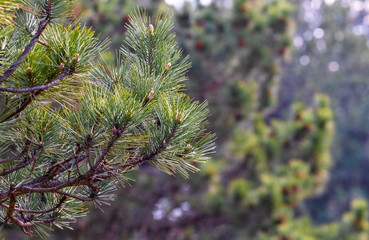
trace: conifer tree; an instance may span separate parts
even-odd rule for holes
[[[106,49],[107,41],[100,42],[92,30],[78,23],[68,21],[74,1],[64,0],[26,0],[22,1],[1,1],[1,15],[0,44],[0,220],[2,225],[18,225],[25,234],[31,235],[35,231],[41,235],[47,234],[47,226],[66,227],[77,218],[86,214],[87,206],[82,202],[92,202],[97,206],[111,201],[118,186],[128,183],[127,174],[140,165],[148,163],[169,174],[179,173],[187,178],[188,172],[196,172],[195,162],[203,162],[214,149],[213,136],[204,129],[208,112],[205,103],[192,101],[183,91],[189,65],[187,56],[183,59],[181,50],[176,46],[175,37],[168,14],[160,14],[154,23],[147,15],[138,11],[131,15],[126,34],[126,42],[117,55],[115,65],[108,65],[104,62],[96,64],[95,59]]]

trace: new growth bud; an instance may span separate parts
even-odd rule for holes
[[[60,68],[63,69],[64,69],[64,63],[60,63]]]
[[[74,64],[78,63],[79,59],[79,54],[78,53],[76,54],[75,55],[72,59],[72,63]]]
[[[166,67],[167,72],[170,68],[171,66],[171,63],[169,62]]]
[[[177,113],[175,119],[180,122],[182,117],[182,113],[178,113],[178,115]]]
[[[192,145],[191,144],[187,144],[184,150],[184,154],[185,152],[186,154],[190,152],[192,148]]]
[[[112,130],[112,131],[114,135],[117,134],[117,128],[114,126]]]
[[[152,36],[154,36],[154,27],[151,23],[149,26],[150,31]]]
[[[154,94],[154,92],[152,89],[148,96],[148,100],[151,100]]]
[[[106,103],[102,97],[99,101],[99,105],[102,107],[103,107],[107,104]],[[102,111],[102,110],[101,109],[101,111]]]

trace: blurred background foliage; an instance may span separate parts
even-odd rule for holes
[[[74,10],[74,17],[92,27],[102,38],[111,37],[111,50],[116,51],[124,42],[124,24],[129,21],[128,14],[138,6],[144,8],[155,18],[158,11],[169,7],[173,14],[177,39],[186,55],[190,54],[192,67],[189,73],[188,92],[193,98],[203,100],[208,99],[212,115],[208,127],[217,134],[217,152],[213,160],[201,166],[201,174],[192,174],[189,180],[167,176],[147,166],[142,166],[134,177],[139,180],[119,191],[117,200],[110,206],[104,207],[104,212],[92,208],[93,213],[77,222],[73,231],[63,230],[51,235],[50,239],[256,239],[264,240],[357,239],[369,239],[367,199],[369,195],[367,171],[369,167],[367,146],[369,137],[367,125],[369,113],[368,49],[369,1],[323,0],[233,0],[194,1],[176,8],[168,6],[163,0],[85,0],[78,3]],[[4,233],[10,239],[22,239],[23,235],[8,228]]]
[[[369,191],[367,174],[369,165],[368,156],[368,130],[367,125],[369,113],[368,96],[369,91],[368,72],[369,57],[368,46],[369,1],[326,1],[295,1],[299,4],[299,11],[295,11],[294,18],[297,26],[293,41],[295,47],[291,57],[292,61],[284,67],[279,110],[283,109],[293,101],[297,100],[309,102],[312,93],[317,91],[326,93],[330,96],[335,118],[336,134],[331,153],[335,162],[327,189],[321,196],[308,201],[308,206],[313,217],[316,221],[323,222],[331,221],[338,218],[349,206],[351,200],[360,197],[368,198]],[[320,210],[323,204],[325,211]]]

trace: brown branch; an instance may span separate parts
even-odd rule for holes
[[[89,145],[87,148],[87,157],[88,163],[91,169],[92,165],[93,167],[91,160],[91,148]]]
[[[104,165],[103,164],[104,168],[103,169],[107,171],[109,177],[112,176],[116,178],[117,179],[119,179],[119,175],[113,171],[117,169],[113,168],[115,169],[110,169],[110,168]]]
[[[74,161],[68,161],[64,163],[66,164],[60,165],[64,167],[61,168],[57,168],[53,175],[51,174],[49,174],[49,178],[54,176],[58,175],[68,169],[75,164],[85,159],[86,157],[85,155],[81,155],[79,156],[74,158]]]
[[[60,191],[54,191],[57,193],[63,195],[67,197],[69,197],[79,200],[83,202],[89,201],[93,201],[93,198],[91,198],[79,196],[72,194]]]
[[[44,31],[51,20],[51,11],[52,6],[51,1],[51,0],[47,2],[47,6],[45,10],[46,15],[45,19],[41,20],[36,33],[31,40],[17,60],[6,70],[2,76],[0,76],[0,83],[1,83],[8,79],[16,70],[34,48],[36,44],[39,40],[43,32]]]
[[[53,86],[62,80],[67,76],[72,75],[74,71],[74,69],[69,69],[71,70],[64,69],[64,71],[53,81],[47,84],[40,86],[22,89],[2,88],[0,88],[0,92],[2,91],[1,89],[3,89],[3,91],[12,90],[10,91],[15,91],[15,93],[29,92],[32,92],[34,96],[36,96],[43,92],[46,89]],[[18,108],[12,113],[0,121],[0,123],[4,122],[8,120],[22,112],[32,101],[32,100],[31,96],[23,102],[19,108]]]
[[[124,127],[120,130],[117,130],[114,126],[113,131],[114,135],[112,139],[109,142],[107,146],[102,153],[99,158],[96,162],[91,168],[85,175],[88,176],[94,175],[93,174],[103,161],[104,159],[108,154],[110,150],[114,145],[119,138],[124,132],[128,126],[128,123],[126,123]]]
[[[27,92],[34,92],[43,91],[57,84],[66,77],[73,74],[73,69],[64,69],[62,73],[53,81],[47,84],[39,86],[37,86],[26,88],[21,89],[11,88],[0,87],[0,92],[22,93]]]
[[[53,180],[55,181],[51,182],[49,180],[68,169],[77,161],[81,161],[87,157],[84,155],[82,155],[77,158],[73,158],[65,159],[61,162],[54,165],[47,173],[42,176],[38,177],[30,182],[26,183],[25,185],[18,189],[17,194],[18,196],[24,193],[35,192],[48,192],[46,191],[41,191],[42,187],[48,189],[51,187],[56,187],[49,191],[59,190],[60,188],[67,187],[68,183],[73,183],[69,186],[73,186],[75,184],[69,177],[67,181],[62,181],[64,182]],[[6,192],[2,191],[4,192],[0,192],[0,199],[8,197],[7,196]],[[80,149],[76,151],[76,155],[79,153]],[[70,161],[74,159],[76,161]],[[77,179],[73,179],[73,181],[75,180]]]
[[[13,193],[17,195],[22,195],[22,194],[31,192],[36,193],[41,193],[54,192],[58,191],[63,188],[67,187],[84,185],[88,185],[88,182],[84,179],[80,177],[71,180],[61,181],[58,182],[60,183],[55,182],[52,184],[46,185],[40,185],[39,187],[23,186]]]
[[[30,97],[28,98],[23,102],[19,108],[18,108],[12,113],[6,117],[2,120],[0,122],[1,123],[6,121],[17,115],[21,112],[32,102],[32,98]],[[38,95],[38,93],[35,93],[35,95]]]
[[[147,161],[153,160],[155,157],[162,153],[163,150],[168,146],[170,142],[173,138],[178,129],[180,123],[177,119],[174,127],[171,133],[167,138],[167,139],[163,141],[161,146],[159,146],[156,150],[151,153],[150,154],[141,156],[138,160],[131,162],[125,164],[119,165],[114,166],[114,168],[118,168],[124,170],[129,170]]]
[[[86,173],[75,178],[62,181],[55,180],[49,181],[53,176],[64,171],[74,164],[74,161],[64,161],[60,166],[59,164],[46,174],[22,186],[11,192],[7,191],[0,191],[0,200],[9,197],[10,193],[16,196],[33,192],[35,193],[56,192],[63,188],[74,186],[80,186],[82,185],[91,186],[93,179],[101,178],[103,179],[110,178],[112,174],[104,174],[105,169],[101,169],[99,168],[104,159],[118,139],[122,135],[128,124],[120,130],[114,130],[114,137],[112,138],[94,166]],[[146,161],[154,159],[158,155],[167,147],[177,131],[180,121],[176,121],[175,126],[169,135],[155,151],[149,154],[141,156],[139,159],[133,162],[118,166],[113,166],[122,169],[132,168]],[[77,162],[87,157],[83,155],[77,158]],[[11,171],[15,171],[15,167],[19,170],[20,166],[16,165]],[[28,165],[33,160],[28,160]],[[49,173],[52,177],[48,176]],[[23,166],[26,163],[22,163]],[[95,174],[101,174],[98,176]]]
[[[74,165],[72,164],[76,164],[78,163],[86,158],[86,155],[81,155],[79,156],[74,158],[74,161],[69,161],[64,163],[67,163],[60,166],[63,166],[55,169],[57,170],[52,173],[49,173],[48,176],[49,179],[60,174]],[[80,172],[79,174],[81,175]]]
[[[7,218],[8,218],[15,224],[19,226],[23,229],[25,227],[29,227],[34,225],[33,223],[29,222],[27,223],[23,222],[15,217],[13,213],[14,213],[15,210],[16,198],[13,194],[10,194],[10,200],[7,213]]]
[[[46,175],[47,175],[49,179],[51,177],[58,174],[61,169],[63,171],[69,168],[71,166],[67,166],[63,168],[62,168],[65,164],[70,163],[74,158],[75,160],[76,155],[78,155],[82,147],[78,146],[74,157],[69,157],[71,158],[64,159],[61,161],[53,165],[48,171]]]
[[[31,176],[36,166],[36,158],[33,158],[33,161],[32,166],[30,171],[29,176]]]
[[[22,209],[15,207],[13,208],[14,210],[15,211],[23,213],[40,214],[42,214],[52,212],[59,208],[65,201],[67,198],[68,197],[64,196],[62,198],[56,206],[50,209],[44,210],[32,210]],[[9,209],[9,205],[3,204],[0,205],[2,206]]]
[[[74,163],[76,166],[77,172],[80,177],[82,175],[79,167],[79,161],[75,160],[77,161],[74,161]]]
[[[113,166],[114,168],[118,168],[124,170],[129,170],[141,164],[146,161],[147,161],[147,159],[143,157],[141,157],[141,158],[135,161],[128,163],[120,165]]]
[[[81,149],[82,149],[80,145],[78,143],[78,147],[74,155],[75,155],[74,159],[74,163],[76,166],[77,172],[79,175],[80,176],[82,175],[79,168],[79,162],[83,160],[85,157],[83,154],[82,156],[78,156],[79,152],[80,154]],[[79,158],[81,158],[83,156],[83,159],[79,160]],[[66,169],[69,169],[68,165]],[[66,170],[61,171],[63,172]]]
[[[29,143],[27,143],[25,149],[18,155],[10,158],[4,159],[0,159],[0,164],[8,163],[19,159],[25,155],[28,151],[30,146],[29,147]]]
[[[21,163],[17,164],[13,166],[8,169],[4,169],[0,174],[0,176],[4,176],[22,168],[28,165],[34,161],[44,149],[44,145],[41,145],[37,152],[36,153],[32,158],[28,157]]]
[[[38,43],[48,48],[50,48],[50,45],[45,42],[41,40],[38,40]]]

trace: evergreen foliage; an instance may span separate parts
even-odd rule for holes
[[[17,4],[13,1],[1,0],[0,3],[0,17],[2,20],[0,24],[0,28],[2,28],[6,25],[11,24],[14,17],[15,17],[14,12],[11,11],[17,8]]]
[[[188,177],[188,171],[198,171],[194,163],[205,161],[214,148],[214,136],[204,128],[208,114],[206,104],[193,101],[183,93],[183,85],[189,65],[187,58],[181,59],[182,52],[176,45],[172,31],[173,26],[167,14],[160,14],[154,24],[145,13],[136,12],[131,16],[126,35],[126,44],[120,49],[115,66],[106,66],[104,62],[95,65],[95,58],[106,49],[107,41],[100,42],[91,29],[63,19],[68,18],[73,2],[68,0],[26,0],[18,3],[16,12],[4,12],[9,16],[0,32],[1,51],[0,80],[0,177],[0,223],[17,225],[27,234],[31,235],[34,231],[43,236],[47,233],[48,226],[66,227],[77,218],[86,214],[87,206],[80,202],[92,202],[97,206],[112,201],[117,185],[125,185],[128,181],[127,174],[133,169],[144,163],[149,163],[169,174],[179,173]],[[10,21],[12,15],[16,14],[15,22]]]

